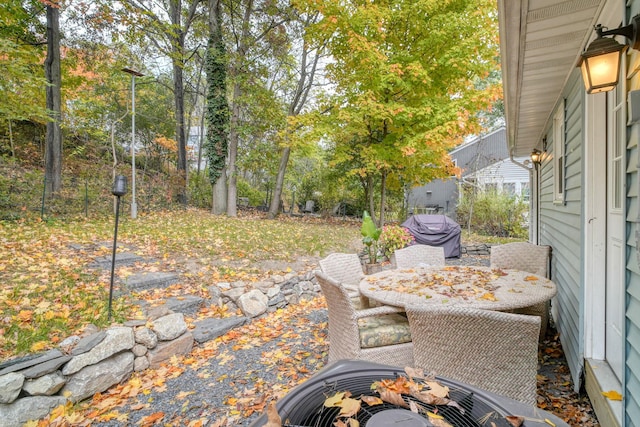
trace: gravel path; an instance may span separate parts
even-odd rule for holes
[[[81,419],[95,426],[150,426],[154,425],[215,426],[247,426],[264,411],[265,406],[272,400],[284,395],[293,387],[311,376],[325,365],[328,349],[326,333],[327,315],[323,297],[318,297],[253,321],[215,340],[196,347],[189,357],[177,358],[168,366],[134,375],[128,382],[94,397],[93,401],[81,405],[83,409]],[[547,340],[540,345],[539,406],[552,411],[577,426],[598,426],[587,397],[572,393],[566,363],[554,329],[550,328]],[[489,265],[489,255],[464,255],[460,258],[446,261],[453,265]],[[90,425],[81,423],[73,425]]]

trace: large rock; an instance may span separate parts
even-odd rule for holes
[[[96,393],[105,391],[110,387],[121,382],[133,372],[134,354],[128,351],[121,353],[93,365],[87,366],[70,377],[60,394],[68,397],[73,403],[78,402],[92,396]]]
[[[247,317],[234,316],[232,317],[224,318],[220,319],[216,318],[212,318],[204,319],[195,323],[195,327],[192,332],[194,339],[199,343],[203,343],[216,338],[224,334],[228,331],[234,328],[242,325],[247,321]]]
[[[0,377],[0,403],[7,404],[12,403],[18,396],[22,388],[25,379],[23,375],[19,373],[11,372]]]
[[[114,355],[123,351],[132,349],[135,344],[133,329],[126,327],[112,327],[106,331],[104,339],[97,344],[94,348],[87,352],[73,357],[64,367],[62,371],[63,375],[70,375],[75,373],[87,366],[94,365]]]
[[[161,363],[169,359],[176,354],[187,354],[192,351],[194,339],[193,336],[190,332],[186,332],[181,336],[174,340],[170,341],[161,341],[155,348],[150,350],[147,355],[151,368],[155,368],[159,367]]]
[[[232,288],[228,290],[223,290],[221,295],[229,299],[235,303],[237,303],[237,301],[245,292],[244,286],[243,288]]]
[[[155,333],[160,341],[170,341],[180,336],[188,329],[182,313],[173,313],[155,320],[153,323],[152,329]]]
[[[148,348],[153,348],[157,345],[158,339],[157,335],[150,329],[146,327],[140,327],[135,330],[134,333],[135,342],[143,345]]]
[[[46,417],[55,407],[66,404],[67,398],[60,396],[36,396],[34,397],[28,397],[20,399],[11,404],[0,404],[0,424],[4,427],[21,427],[30,420],[35,420]]]
[[[266,312],[268,308],[268,297],[263,293],[257,289],[253,289],[239,297],[237,301],[238,306],[247,317],[251,318],[256,317]]]
[[[53,359],[56,359],[63,356],[63,354],[60,350],[54,349],[40,355],[34,355],[25,357],[21,359],[18,359],[12,363],[8,362],[2,370],[0,370],[0,376],[7,374],[7,373],[19,371],[34,366],[41,364]]]
[[[50,396],[55,394],[63,387],[66,382],[65,378],[58,372],[55,372],[38,378],[33,380],[26,380],[23,386],[23,390],[28,394],[32,396]]]

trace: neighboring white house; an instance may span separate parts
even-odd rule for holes
[[[530,176],[529,169],[523,164],[530,161],[528,156],[516,158],[512,161],[509,157],[509,153],[506,143],[506,129],[502,127],[485,135],[477,137],[458,147],[450,153],[452,159],[462,172],[460,178],[454,176],[444,180],[440,179],[418,187],[414,187],[408,194],[407,203],[409,213],[440,213],[455,218],[457,205],[460,195],[460,185],[465,182],[476,186],[482,190],[494,189],[502,191],[525,200],[529,200]]]
[[[541,165],[533,169],[531,241],[552,247],[551,277],[558,286],[558,294],[552,303],[552,311],[576,391],[584,385],[602,426],[640,426],[640,176],[638,172],[640,161],[640,102],[640,53],[632,47],[623,53],[618,85],[609,92],[587,94],[578,64],[585,49],[596,37],[595,27],[598,23],[611,30],[627,24],[640,12],[640,0],[498,0],[501,53],[507,127],[507,143],[512,156],[525,156],[538,149],[542,155]],[[611,391],[619,392],[623,400],[609,399],[601,393]],[[630,43],[626,37],[617,36],[618,43]]]

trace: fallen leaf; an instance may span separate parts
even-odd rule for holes
[[[408,404],[405,402],[400,393],[388,390],[382,390],[380,393],[380,397],[383,401],[403,407],[408,408]]]
[[[524,422],[524,417],[520,416],[506,416],[505,418],[512,426],[517,427],[521,427]]]
[[[339,406],[341,407],[340,416],[347,417],[351,417],[357,414],[360,409],[361,405],[360,400],[350,398],[346,398],[341,401]]]
[[[430,389],[429,393],[435,395],[433,396],[442,397],[448,397],[449,393],[449,388],[445,386],[443,386],[439,383],[435,381],[425,381],[425,382]]]
[[[339,392],[325,400],[324,405],[326,407],[334,407],[339,406],[340,403],[344,397],[345,393],[343,392]]]
[[[526,281],[536,281],[540,279],[536,276],[533,276],[529,275],[531,276],[527,276],[523,279]]]
[[[441,416],[427,411],[427,415],[430,422],[434,427],[454,427],[446,421],[445,421],[444,417]]]
[[[267,414],[267,422],[264,427],[281,427],[282,425],[281,417],[279,415],[276,408],[276,403],[277,402],[273,401],[268,404],[266,412]]]
[[[623,396],[618,392],[614,390],[609,390],[611,391],[603,392],[602,391],[602,395],[603,395],[610,400],[619,401],[623,400]]]
[[[424,379],[425,378],[423,370],[418,368],[409,367],[405,367],[404,369],[407,374],[410,378]]]
[[[374,406],[379,405],[384,403],[383,400],[375,396],[370,396],[366,395],[361,397],[361,400],[370,406]]]

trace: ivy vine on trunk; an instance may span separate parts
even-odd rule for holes
[[[229,109],[226,94],[226,71],[227,63],[225,46],[222,38],[219,0],[209,0],[210,12],[210,30],[206,62],[206,67],[208,84],[206,117],[207,121],[207,135],[205,143],[205,147],[209,165],[209,180],[214,186],[222,176],[228,149],[228,142],[227,137],[229,118]],[[220,213],[216,208],[214,199],[213,213]]]

